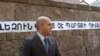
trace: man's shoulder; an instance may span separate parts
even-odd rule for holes
[[[53,37],[50,37],[48,38],[50,42],[55,42],[57,40]]]
[[[24,45],[25,44],[28,44],[32,42],[33,37],[29,36],[31,37],[25,37],[23,40]]]
[[[55,38],[53,37],[48,37],[49,40],[53,40],[54,42]]]
[[[34,39],[35,35],[30,36],[26,37],[23,39],[23,41],[28,42],[32,42]]]

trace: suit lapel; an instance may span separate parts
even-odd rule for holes
[[[43,44],[41,40],[37,34],[36,34],[34,38],[37,46],[38,47],[41,49],[41,52],[42,50],[45,55],[46,53],[46,52]]]
[[[53,42],[49,37],[49,55],[51,56],[53,47]]]

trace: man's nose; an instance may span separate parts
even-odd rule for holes
[[[52,29],[53,28],[51,24],[50,29]]]

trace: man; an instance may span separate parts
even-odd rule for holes
[[[48,17],[42,16],[41,17],[40,16],[36,22],[35,26],[37,30],[37,31],[36,35],[32,37],[29,39],[30,38],[25,39],[22,46],[21,47],[21,51],[20,49],[21,53],[20,51],[20,56],[61,56],[57,47],[57,45],[54,39],[49,36],[52,34],[51,29],[52,29],[52,25],[50,19]]]

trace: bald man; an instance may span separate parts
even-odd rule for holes
[[[38,21],[37,19],[35,26],[37,30],[36,36],[35,34],[34,36],[30,38],[26,38],[24,41],[22,47],[21,45],[20,56],[62,56],[60,54],[55,40],[51,37],[50,36],[52,33],[51,28],[52,30],[52,26],[50,18],[49,18],[45,16],[38,17]]]

